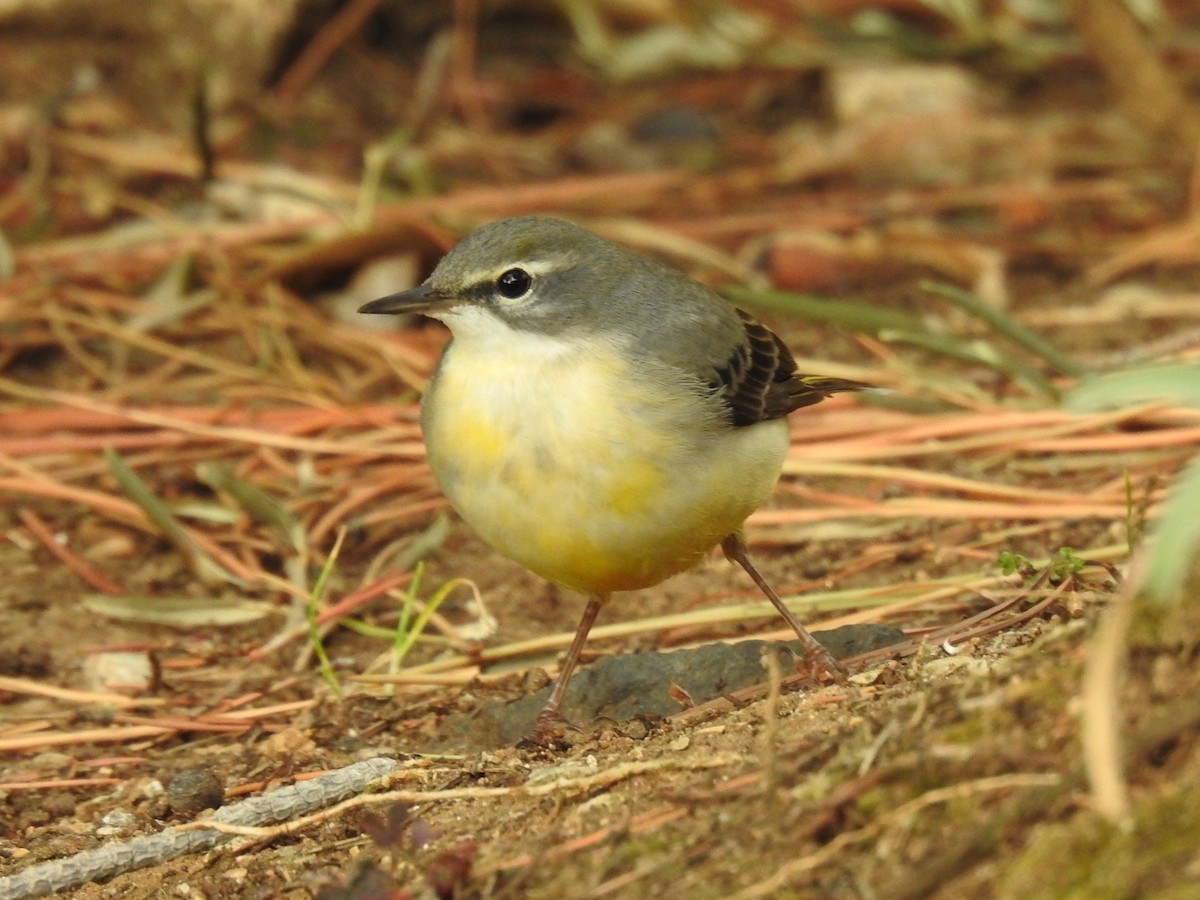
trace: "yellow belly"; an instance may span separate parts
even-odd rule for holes
[[[777,480],[789,438],[783,419],[735,429],[720,422],[710,397],[660,381],[652,387],[606,349],[546,359],[519,353],[465,353],[452,343],[424,400],[422,419],[431,466],[445,494],[467,522],[494,548],[546,579],[583,592],[602,593],[647,587],[691,566],[725,536],[739,529],[747,516],[767,498]]]

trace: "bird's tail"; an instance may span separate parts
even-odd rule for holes
[[[795,375],[791,380],[789,395],[792,410],[815,404],[836,393],[873,389],[872,385],[852,380],[820,375]]]

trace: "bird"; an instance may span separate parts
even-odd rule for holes
[[[647,588],[694,566],[719,544],[727,558],[741,566],[798,636],[809,668],[842,678],[845,671],[781,600],[749,558],[742,523],[773,493],[789,444],[788,414],[840,392],[861,390],[868,385],[845,379],[800,374],[785,343],[765,325],[673,267],[608,240],[570,221],[542,216],[519,216],[484,224],[452,247],[421,285],[368,302],[360,314],[421,314],[444,322],[452,334],[421,400],[421,424],[429,465],[447,500],[486,543],[538,576],[587,596],[584,612],[534,732],[549,735],[564,722],[560,707],[590,630],[612,593]]]

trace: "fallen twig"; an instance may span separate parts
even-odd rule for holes
[[[204,851],[231,840],[233,836],[214,827],[192,829],[170,828],[158,833],[141,836],[119,844],[111,844],[84,851],[68,858],[37,864],[8,877],[0,878],[0,900],[22,900],[45,895],[147,866],[160,864],[188,853]],[[221,808],[208,819],[214,824],[257,827],[293,819],[360,793],[371,783],[384,777],[399,765],[396,760],[376,758],[348,766],[317,778],[297,783]]]

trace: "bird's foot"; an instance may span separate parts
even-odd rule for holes
[[[807,647],[798,660],[798,667],[805,669],[812,679],[819,682],[845,683],[849,676],[849,672],[828,650],[813,639],[814,646]]]
[[[534,728],[526,738],[521,741],[519,745],[546,749],[560,750],[569,747],[568,732],[580,730],[572,724],[555,708],[548,706],[541,710],[537,718]]]

